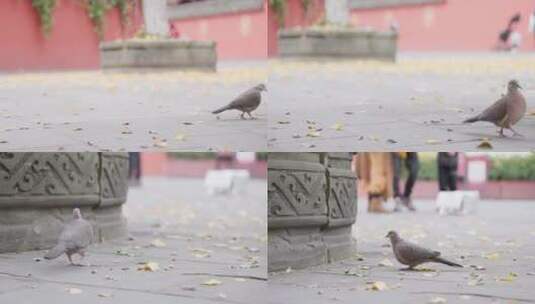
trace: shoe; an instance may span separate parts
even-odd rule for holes
[[[403,203],[405,207],[406,207],[411,211],[416,211],[415,207],[414,206],[411,198],[409,197],[404,197],[402,200]]]
[[[369,202],[369,212],[374,213],[388,213],[388,212],[385,208],[384,210],[382,199],[379,197],[373,197]]]
[[[403,202],[402,204],[402,199],[399,197],[395,197],[394,199],[395,205],[393,211],[396,212],[401,212],[402,210]]]

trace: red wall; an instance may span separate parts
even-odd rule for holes
[[[324,0],[312,0],[309,8],[306,14],[303,10],[301,3],[301,0],[287,0],[287,4],[284,25],[287,28],[303,26],[308,26],[316,23],[323,19],[324,15]],[[270,9],[268,11],[268,55],[271,57],[276,56],[278,52],[277,45],[277,33],[279,28],[279,24],[276,13]]]
[[[60,69],[95,69],[100,67],[99,40],[85,9],[79,1],[63,0],[58,0],[53,19],[54,25],[49,37],[45,38],[42,33],[39,17],[31,5],[31,0],[2,0],[0,4],[0,40],[3,44],[0,48],[0,71]],[[121,27],[117,10],[113,10],[107,15],[105,29],[105,40],[112,40],[121,37]],[[141,6],[139,2],[133,16],[133,21],[126,34],[136,32],[142,23]]]
[[[535,0],[445,0],[444,4],[407,6],[402,6],[385,9],[355,10],[351,11],[351,20],[354,25],[365,26],[370,26],[376,29],[385,30],[389,28],[391,20],[396,20],[400,26],[400,37],[399,44],[400,50],[411,51],[482,51],[492,49],[495,45],[498,37],[498,33],[504,29],[510,17],[519,11],[522,15],[522,19],[517,28],[523,37],[523,45],[521,49],[527,51],[535,51],[535,41],[533,34],[528,32],[529,15],[535,10]]]
[[[206,17],[199,17],[187,19],[174,20],[173,23],[177,28],[180,33],[181,37],[190,38],[196,40],[211,40],[217,42],[217,51],[218,59],[261,59],[267,57],[267,39],[266,14],[267,0],[265,1],[264,9],[260,10],[210,16]]]
[[[350,16],[352,24],[364,27],[372,27],[378,30],[388,30],[391,20],[396,20],[400,27],[399,49],[403,51],[483,51],[490,50],[496,45],[498,33],[504,29],[510,17],[517,12],[522,13],[522,19],[517,28],[523,38],[522,51],[535,51],[535,45],[534,34],[528,31],[529,16],[535,10],[535,0],[445,0],[443,4],[401,6],[385,8],[362,10],[353,10]],[[316,22],[324,16],[324,0],[314,0],[314,6],[305,21],[299,0],[288,0],[288,7],[286,19],[286,27],[306,26]],[[274,57],[277,53],[277,37],[278,25],[275,14],[270,10],[268,17],[269,37],[269,55]]]
[[[145,152],[141,154],[141,168],[142,176],[154,176],[177,177],[200,178],[204,178],[207,171],[215,169],[216,165],[215,160],[191,160],[175,159],[168,157],[166,153],[160,152]],[[243,163],[235,162],[231,165],[233,169],[241,169],[248,170],[252,178],[261,178],[265,179],[267,176],[267,161],[256,161],[251,163]]]

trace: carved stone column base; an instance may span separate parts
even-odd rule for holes
[[[356,218],[356,176],[350,171],[351,155],[347,153],[269,153],[268,165],[268,271],[281,271],[290,267],[296,269],[322,264],[346,258],[354,254],[356,247],[351,235],[351,228]]]
[[[72,210],[76,207],[80,208],[83,216],[92,224],[97,240],[101,241],[126,235],[126,221],[122,215],[122,204],[126,201],[128,169],[128,155],[123,153],[0,153],[0,252],[14,252],[47,249],[56,244],[65,222],[72,220]]]

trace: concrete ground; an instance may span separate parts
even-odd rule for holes
[[[360,150],[387,151],[399,150],[468,151],[478,150],[478,146],[486,137],[495,151],[526,151],[535,149],[535,54],[441,54],[423,53],[419,54],[401,54],[397,63],[366,61],[311,61],[275,60],[270,63],[268,147],[270,151],[356,151]],[[461,124],[464,119],[476,114],[501,97],[506,91],[506,84],[511,79],[517,79],[524,88],[523,93],[527,100],[529,114],[515,127],[525,138],[499,138],[493,125],[489,123]]]
[[[128,201],[124,206],[124,213],[128,220],[129,238],[118,239],[90,247],[86,260],[91,265],[84,267],[69,266],[65,255],[53,261],[39,260],[46,251],[0,254],[0,303],[213,303],[258,303],[258,298],[266,298],[266,263],[266,180],[252,180],[243,192],[232,195],[210,196],[205,193],[202,180],[145,178],[140,188],[130,188]],[[158,264],[159,270],[145,271],[138,269],[148,262]],[[150,270],[153,264],[148,264],[144,270]]]
[[[217,73],[203,72],[154,71],[138,72],[110,72],[94,71],[5,74],[0,76],[0,151],[55,151],[59,150],[74,151],[95,151],[108,150],[123,151],[168,150],[207,151],[216,150],[249,151],[261,151],[266,149],[267,131],[267,111],[265,102],[253,113],[259,119],[253,120],[240,120],[238,111],[230,111],[215,115],[210,112],[226,104],[244,91],[267,79],[266,65],[260,62],[250,63],[222,63]]]
[[[464,216],[439,216],[434,210],[433,201],[419,201],[416,205],[418,211],[414,213],[405,212],[394,214],[370,214],[366,212],[366,204],[361,202],[354,232],[357,242],[357,253],[353,258],[327,265],[301,270],[290,270],[286,272],[271,274],[269,278],[270,303],[471,303],[535,303],[535,233],[533,201],[481,201],[476,214]],[[442,252],[442,256],[462,264],[465,268],[455,268],[440,264],[423,264],[418,271],[401,271],[402,265],[396,261],[385,235],[392,229],[397,230],[403,238]]]

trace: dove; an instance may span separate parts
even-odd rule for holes
[[[479,121],[485,121],[493,123],[500,128],[499,135],[504,136],[504,129],[508,129],[512,131],[515,136],[522,136],[512,128],[512,127],[522,119],[526,112],[526,102],[524,97],[520,91],[521,87],[515,79],[508,82],[508,90],[506,95],[501,98],[492,105],[478,115],[465,120],[463,123],[471,123]]]
[[[65,225],[60,235],[56,246],[48,251],[44,257],[46,259],[54,259],[65,253],[67,256],[71,265],[81,265],[79,264],[74,264],[71,258],[72,255],[77,253],[83,258],[85,255],[85,250],[94,240],[94,236],[92,227],[90,223],[82,218],[80,209],[76,208],[73,211],[73,220]]]
[[[427,249],[406,241],[400,238],[396,231],[389,231],[386,236],[390,239],[396,260],[402,264],[407,265],[410,270],[419,265],[423,263],[432,262],[440,263],[455,267],[463,267],[463,266],[453,262],[447,260],[440,257],[440,252]]]
[[[244,114],[247,113],[251,119],[255,119],[250,113],[260,106],[261,100],[261,92],[267,90],[264,84],[260,84],[241,94],[228,104],[212,112],[212,114],[217,114],[229,110],[238,110],[242,112],[240,116],[243,119],[245,119]]]

